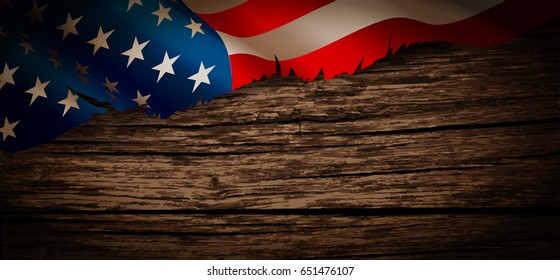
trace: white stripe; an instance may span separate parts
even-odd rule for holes
[[[183,0],[183,3],[189,7],[193,12],[201,14],[207,14],[216,13],[232,8],[241,4],[248,0]]]
[[[227,48],[229,54],[251,54],[269,60],[274,60],[275,55],[281,60],[296,58],[323,47],[365,27],[384,20],[394,18],[408,18],[435,25],[454,22],[468,18],[503,2],[503,0],[413,0],[408,1],[400,0],[340,0],[327,5],[272,31],[251,37],[241,38],[219,32]]]

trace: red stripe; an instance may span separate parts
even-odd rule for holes
[[[334,0],[310,0],[306,1],[298,0],[273,0],[267,1],[249,0],[242,4],[221,12],[210,14],[200,14],[198,15],[216,30],[237,37],[248,37],[258,35],[270,31],[309,13],[327,4],[334,2]]]
[[[416,42],[439,41],[461,44],[468,44],[477,47],[488,47],[509,40],[522,33],[560,16],[560,10],[556,1],[534,0],[528,5],[526,1],[518,0],[505,2],[475,16],[458,22],[442,25],[431,25],[408,19],[400,18],[386,20],[372,25],[358,31],[340,40],[308,54],[289,60],[280,61],[281,75],[287,76],[292,68],[297,76],[307,81],[314,80],[322,68],[325,79],[329,79],[341,73],[353,74],[358,66],[362,61],[362,68],[369,66],[376,60],[385,57],[388,52],[388,44],[391,40],[390,49],[397,49],[403,45],[409,45]],[[230,56],[234,89],[265,76],[269,77],[275,73],[276,65],[274,61],[270,61],[250,55],[235,54]]]

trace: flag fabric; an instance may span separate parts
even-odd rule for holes
[[[18,0],[14,1],[3,1],[0,13],[0,126],[0,149],[10,151],[17,151],[32,147],[49,140],[90,119],[93,114],[104,113],[105,109],[97,107],[78,96],[78,92],[120,110],[141,106],[145,106],[148,114],[167,117],[177,110],[183,110],[200,102],[206,102],[221,94],[231,91],[231,72],[226,49],[218,34],[182,3],[166,1],[91,0],[87,1],[41,0],[30,1]]]
[[[326,80],[342,73],[352,74],[358,67],[365,68],[394,49],[417,42],[438,40],[484,47],[499,43],[559,16],[557,1],[534,0],[530,2],[518,0],[461,0],[457,1],[435,0],[399,1],[391,0],[312,0],[306,1],[284,0],[228,0],[218,1],[196,0],[175,1],[169,0],[98,0],[92,1],[32,0],[0,1],[0,150],[19,151],[44,143],[105,111],[95,104],[105,103],[120,111],[142,105],[148,114],[165,118],[179,110],[184,110],[200,102],[204,103],[254,80],[275,74],[279,66],[281,76],[292,72],[303,79],[312,80],[322,71]]]
[[[292,71],[302,79],[312,80],[322,71],[324,78],[329,79],[341,73],[353,74],[359,66],[363,69],[378,59],[385,57],[390,50],[422,41],[443,41],[480,47],[488,47],[505,41],[560,16],[560,2],[555,0],[405,0],[272,0],[268,1],[250,0],[225,0],[216,5],[216,1],[194,0],[184,0],[186,4],[217,31],[226,44],[230,58],[234,88],[248,83],[265,75],[270,76],[276,72],[278,60],[282,76],[288,75]]]

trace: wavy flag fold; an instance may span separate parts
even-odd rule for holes
[[[406,1],[382,0],[311,0],[307,1],[285,0],[226,0],[220,1],[188,0],[182,1],[124,0],[69,1],[55,0],[0,1],[0,150],[19,151],[44,143],[105,111],[87,100],[107,103],[119,111],[143,105],[149,114],[165,118],[178,111],[212,99],[260,78],[275,74],[279,64],[282,76],[293,72],[302,79],[313,80],[322,71],[326,80],[342,73],[352,74],[360,66],[364,68],[386,55],[390,50],[421,41],[441,41],[485,47],[497,44],[558,17],[560,12],[559,4],[554,1],[488,0],[428,0]]]

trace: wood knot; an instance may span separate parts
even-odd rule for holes
[[[218,188],[219,186],[219,181],[218,177],[214,176],[211,178],[210,185],[213,188]]]

